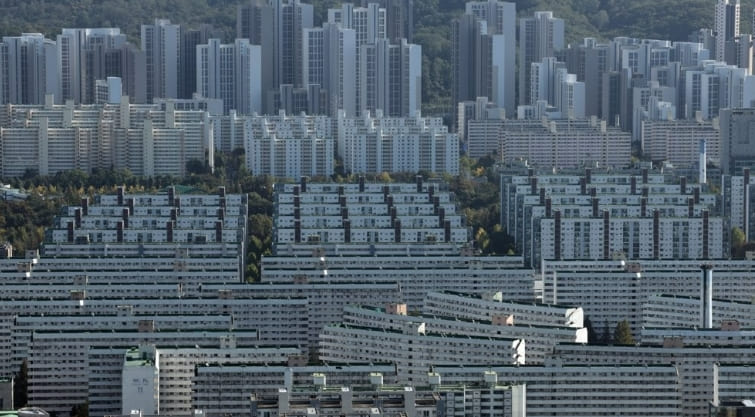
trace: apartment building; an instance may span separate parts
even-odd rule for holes
[[[258,298],[281,299],[292,297],[306,300],[307,315],[303,323],[290,324],[299,330],[303,324],[306,328],[306,337],[308,346],[312,351],[317,348],[319,334],[326,325],[340,321],[345,308],[352,305],[364,305],[379,306],[391,303],[399,303],[403,298],[403,289],[399,282],[310,282],[294,277],[289,283],[283,283],[263,282],[259,285],[237,284],[211,284],[203,285],[202,290],[203,297],[208,298],[214,297],[228,299],[248,300]],[[286,331],[281,327],[281,333]]]
[[[385,363],[361,364],[338,363],[334,364],[292,366],[291,362],[271,363],[264,365],[250,365],[216,364],[210,363],[198,364],[192,382],[193,386],[192,403],[193,409],[202,409],[206,416],[243,415],[250,413],[250,398],[253,394],[258,398],[271,395],[275,396],[281,388],[292,390],[295,384],[300,385],[313,383],[313,374],[326,374],[327,383],[342,386],[355,386],[368,384],[369,376],[374,373],[381,373],[385,384],[394,384],[398,382],[394,365]]]
[[[369,243],[377,248],[386,243],[424,243],[444,245],[453,244],[462,245],[468,242],[468,232],[461,215],[457,213],[449,192],[441,190],[440,184],[426,183],[418,176],[416,184],[367,184],[362,178],[358,184],[308,184],[305,178],[300,184],[284,184],[276,190],[276,209],[273,242],[278,251],[290,244],[295,247],[304,244],[309,244],[310,248],[319,244],[332,244]]]
[[[206,161],[205,152],[214,148],[210,131],[211,125],[208,112],[175,110],[169,101],[163,110],[160,105],[144,105],[130,104],[127,96],[123,96],[119,104],[75,105],[70,101],[62,105],[52,105],[52,96],[48,96],[45,105],[4,105],[0,118],[0,138],[2,142],[2,175],[10,177],[19,177],[32,170],[42,175],[49,175],[68,170],[78,169],[86,172],[96,168],[127,169],[137,175],[149,176],[160,175],[186,175],[186,162],[197,159],[212,166],[212,158]]]
[[[481,294],[465,293],[449,291],[436,292],[427,293],[422,310],[424,314],[440,316],[450,316],[470,320],[486,320],[493,321],[494,317],[513,316],[514,323],[527,325],[582,328],[584,321],[584,313],[581,307],[572,307],[568,306],[517,301],[505,298],[503,292]]]
[[[715,194],[706,191],[705,186],[688,182],[685,176],[676,178],[643,170],[639,173],[595,173],[588,167],[583,175],[555,174],[538,175],[531,169],[528,175],[503,175],[501,179],[501,192],[502,198],[501,223],[514,238],[528,265],[536,265],[542,260],[573,260],[628,259],[715,259],[728,257],[729,251],[729,221],[722,213]]]
[[[338,133],[337,152],[343,158],[345,171],[352,173],[365,173],[376,174],[384,172],[412,172],[425,171],[439,173],[458,174],[459,146],[458,134],[449,133],[441,118],[421,117],[418,111],[414,117],[389,117],[379,110],[374,115],[366,113],[358,118],[349,118],[342,111],[338,117]]]
[[[383,384],[383,376],[379,373],[370,374],[371,385],[353,387],[328,385],[327,375],[318,373],[312,376],[312,385],[295,385],[293,389],[281,388],[276,395],[252,395],[252,416],[305,415],[315,414],[324,415],[359,416],[364,415],[409,416],[471,415],[490,416],[525,416],[525,387],[521,385],[505,385],[497,382],[494,374],[485,373],[478,383],[441,385],[440,374],[428,373],[429,386],[419,384],[415,386]]]
[[[535,301],[535,282],[538,278],[533,269],[521,268],[521,258],[511,257],[480,257],[434,253],[432,245],[414,248],[410,245],[392,248],[381,246],[379,251],[368,246],[359,246],[351,253],[341,245],[334,245],[342,254],[321,252],[298,253],[295,258],[279,248],[278,255],[262,257],[262,283],[279,284],[294,281],[312,284],[327,285],[349,284],[366,286],[396,284],[401,288],[401,301],[407,303],[411,311],[420,311],[428,293],[443,290],[478,294],[500,292],[505,300]],[[379,254],[386,249],[392,250],[389,256],[383,255],[376,256],[367,254],[372,250]],[[377,307],[384,304],[369,304]],[[403,253],[402,257],[392,253]]]
[[[321,334],[319,356],[320,360],[338,362],[391,362],[396,365],[399,382],[412,383],[423,381],[427,373],[435,366],[466,364],[475,365],[490,364],[492,359],[497,362],[515,364],[525,364],[525,340],[492,334],[484,336],[474,336],[457,332],[449,333],[431,333],[424,323],[410,323],[401,330],[395,330],[376,327],[365,327],[347,324],[337,324],[326,326]]]
[[[494,119],[469,121],[466,141],[476,154],[486,155],[494,152],[502,162],[511,163],[525,159],[529,166],[545,169],[573,169],[585,166],[597,166],[619,169],[629,166],[631,157],[631,135],[618,129],[606,126],[605,121],[599,121],[595,118],[582,119],[551,119],[547,118],[532,120]]]
[[[628,321],[635,335],[639,335],[643,317],[643,307],[651,297],[660,294],[690,297],[702,297],[702,279],[701,260],[639,260],[632,261],[544,261],[542,265],[544,290],[543,299],[547,303],[579,304],[597,328],[607,324],[611,329],[624,320]],[[755,264],[751,261],[717,260],[706,260],[712,267],[712,299],[746,302],[750,302],[753,291],[752,275]],[[702,323],[699,309],[693,318]]]
[[[701,297],[660,294],[648,296],[642,307],[642,326],[648,328],[669,327],[673,328],[692,327],[700,326],[701,322],[700,314],[702,306]],[[712,319],[714,326],[718,326],[725,321],[736,321],[741,328],[755,328],[755,304],[751,301],[738,301],[718,299],[712,299]]]
[[[561,344],[556,347],[554,354],[567,366],[573,367],[610,366],[618,363],[631,364],[638,368],[661,366],[674,366],[678,370],[677,378],[678,384],[677,391],[681,401],[676,412],[684,416],[708,416],[708,404],[741,399],[742,392],[736,385],[751,366],[754,349],[750,346],[712,346],[683,342],[678,339],[668,338],[660,344],[635,346],[619,346],[572,344]],[[720,371],[725,364],[724,373]]]
[[[135,330],[121,331],[106,330],[102,331],[69,331],[61,330],[35,331],[32,336],[31,354],[28,360],[29,371],[28,396],[30,402],[52,412],[68,412],[75,405],[85,403],[88,398],[87,390],[89,373],[87,354],[92,347],[125,346],[143,343],[150,343],[158,345],[172,344],[206,347],[241,346],[254,346],[258,336],[256,331],[248,330],[233,332],[226,329],[207,329],[192,331],[139,331]]]
[[[89,378],[88,382],[89,402],[89,410],[92,415],[102,415],[127,414],[132,410],[141,410],[145,414],[149,405],[155,415],[192,415],[192,381],[196,366],[211,363],[218,365],[244,363],[254,366],[268,363],[293,362],[307,360],[296,347],[277,346],[273,348],[240,346],[232,347],[210,347],[155,345],[142,345],[130,348],[122,347],[92,347],[88,353],[88,362]],[[157,382],[152,389],[144,389],[129,393],[129,388],[134,386],[138,387],[141,381],[126,377],[132,367],[142,368],[147,367],[147,372],[156,375]]]
[[[716,166],[720,166],[721,151],[720,138],[720,126],[717,118],[710,121],[698,120],[666,120],[660,121],[650,120],[642,121],[641,137],[643,154],[655,162],[670,162],[675,168],[699,168],[700,164],[701,147],[700,142],[705,140],[705,164],[709,161]]]
[[[206,44],[197,45],[195,54],[196,78],[196,86],[194,91],[202,97],[218,99],[222,100],[224,113],[228,113],[232,108],[241,114],[262,113],[262,77],[261,46],[252,44],[246,39],[237,39],[231,44],[221,44],[220,39],[213,38],[208,40]]]
[[[679,380],[677,368],[668,364],[649,366],[619,365],[615,363],[608,365],[567,365],[558,361],[550,361],[540,366],[519,366],[490,364],[483,366],[459,365],[437,366],[433,369],[448,383],[464,383],[477,380],[480,374],[487,372],[496,373],[498,380],[518,385],[526,384],[526,411],[528,416],[603,416],[615,413],[619,410],[622,415],[633,414],[664,416],[678,416],[682,400],[679,390]]]
[[[459,317],[450,312],[440,315],[426,314],[407,316],[406,304],[391,304],[384,308],[358,307],[345,307],[343,316],[342,323],[349,326],[371,327],[394,331],[407,331],[417,326],[423,326],[425,332],[477,336],[482,337],[492,335],[525,340],[525,355],[527,364],[542,364],[551,352],[556,344],[562,342],[587,342],[587,329],[570,327],[523,324],[518,323],[515,316],[511,314],[494,316],[489,320],[468,320]]]

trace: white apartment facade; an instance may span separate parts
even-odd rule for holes
[[[287,297],[293,297],[305,299],[308,313],[305,322],[307,329],[307,342],[310,349],[316,349],[320,332],[326,325],[340,321],[345,307],[353,305],[368,305],[377,306],[399,302],[403,297],[403,291],[401,285],[397,282],[307,282],[299,276],[293,276],[288,283],[282,283],[264,282],[259,285],[238,284],[234,285],[222,284],[218,285],[210,284],[202,286],[203,297],[207,298],[215,296],[220,298],[245,300],[255,298],[285,299]]]
[[[232,108],[241,114],[262,113],[262,69],[261,46],[250,44],[247,39],[236,39],[233,44],[221,44],[219,39],[210,39],[206,45],[197,45],[196,75],[196,91],[201,97],[221,99],[226,115]]]
[[[305,178],[300,184],[285,184],[277,190],[276,199],[277,207],[274,219],[275,227],[273,241],[276,248],[307,243],[311,245],[335,243],[344,244],[357,243],[383,244],[392,243],[464,244],[469,241],[468,232],[461,215],[457,213],[449,193],[441,190],[439,185],[426,183],[418,176],[416,184],[365,184],[363,178],[358,185],[308,184]]]
[[[178,98],[178,78],[180,59],[181,33],[180,25],[174,24],[165,19],[155,19],[154,25],[141,25],[141,48],[146,58],[146,98],[148,103],[154,98]]]
[[[25,33],[20,36],[11,37],[6,35],[0,44],[0,75],[0,103],[35,104],[44,103],[46,94],[53,94],[59,97],[57,74],[50,68],[57,68],[57,45],[55,41],[47,39],[40,33]]]
[[[542,326],[523,324],[518,324],[514,315],[501,315],[493,317],[489,320],[466,320],[450,313],[438,316],[426,314],[408,316],[404,304],[387,306],[384,310],[380,308],[356,307],[346,307],[344,311],[342,323],[348,326],[374,327],[386,330],[399,331],[405,331],[416,326],[424,326],[424,331],[440,334],[454,334],[460,336],[466,335],[477,337],[484,337],[490,335],[525,340],[525,355],[527,364],[542,364],[551,352],[556,344],[562,342],[587,342],[587,329],[557,326]]]
[[[677,415],[688,416],[708,416],[708,403],[741,399],[741,387],[735,388],[742,375],[751,367],[754,349],[750,346],[713,346],[682,343],[677,339],[669,338],[660,345],[620,346],[574,344],[562,344],[557,346],[554,354],[566,365],[573,367],[612,366],[617,363],[631,364],[637,368],[663,366],[676,366],[677,392],[681,400],[676,410]],[[726,364],[726,373],[720,373],[720,367]],[[721,390],[728,386],[727,391]]]
[[[385,384],[394,384],[398,382],[394,365],[385,363],[363,364],[349,364],[309,366],[293,366],[286,362],[263,365],[204,364],[198,364],[192,382],[193,386],[192,405],[194,409],[200,409],[209,417],[221,416],[226,414],[237,415],[250,413],[250,394],[257,396],[276,395],[280,388],[293,389],[294,384],[307,384],[312,382],[314,374],[326,374],[327,383],[345,386],[364,385],[372,373],[381,373]]]
[[[429,292],[426,296],[422,310],[423,314],[439,316],[451,316],[463,319],[478,321],[482,320],[493,321],[493,317],[512,316],[515,324],[577,328],[582,328],[584,321],[584,313],[581,307],[573,307],[561,305],[543,304],[532,302],[513,301],[504,297],[502,292],[483,294],[478,294],[444,291],[442,292]]]
[[[666,364],[653,366],[609,365],[589,365],[573,366],[560,363],[556,361],[551,361],[542,366],[485,365],[481,366],[462,365],[438,366],[433,368],[447,383],[465,383],[477,380],[480,374],[487,372],[495,372],[499,381],[526,385],[526,416],[602,416],[609,415],[619,412],[623,415],[634,414],[639,415],[678,416],[682,400],[679,390],[679,380],[676,367]]]
[[[230,332],[226,329],[207,329],[199,331],[148,332],[128,331],[76,331],[68,332],[59,330],[49,331],[35,331],[32,337],[32,347],[29,359],[29,387],[28,391],[29,401],[47,410],[61,413],[69,411],[73,406],[87,401],[88,369],[87,353],[90,348],[95,346],[106,347],[112,345],[127,346],[142,343],[192,345],[215,347],[234,342],[240,345],[253,345],[258,336],[255,331]]]
[[[90,414],[98,416],[118,414],[123,410],[141,409],[135,399],[130,399],[123,392],[121,381],[129,367],[123,360],[124,354],[130,353],[138,359],[145,359],[157,366],[158,382],[147,394],[158,401],[153,414],[183,416],[190,416],[193,411],[192,405],[193,379],[196,366],[211,363],[219,365],[244,363],[252,366],[291,361],[292,364],[302,360],[301,351],[294,347],[281,346],[272,348],[240,346],[232,347],[212,347],[144,345],[132,348],[116,347],[96,347],[89,349],[88,356],[89,379],[88,384]]]
[[[374,385],[354,387],[327,385],[327,374],[313,374],[313,385],[296,385],[291,390],[281,387],[276,395],[252,395],[252,417],[270,417],[282,415],[301,416],[315,414],[325,416],[331,415],[350,416],[376,415],[393,416],[419,416],[466,415],[518,417],[524,417],[526,388],[522,385],[507,385],[499,384],[492,374],[488,374],[476,384],[458,385],[446,385],[434,384],[441,379],[433,373],[428,374],[428,379],[432,385],[428,386],[387,385],[382,383],[382,374],[372,373],[369,378]]]
[[[42,175],[48,175],[63,171],[76,169],[90,171],[95,168],[105,168],[128,169],[136,175],[152,176],[157,175],[185,175],[187,161],[194,159],[205,162],[205,151],[213,148],[209,114],[201,111],[176,111],[169,102],[162,111],[158,105],[142,105],[130,104],[127,96],[123,96],[119,104],[91,105],[75,105],[70,102],[64,105],[53,105],[48,101],[47,105],[27,106],[6,105],[3,109],[2,127],[0,131],[3,153],[2,167],[4,176],[17,177],[31,169]]]
[[[699,167],[700,157],[700,141],[705,140],[706,156],[706,164],[708,160],[716,165],[720,165],[720,127],[716,118],[711,121],[696,120],[665,120],[661,121],[647,120],[642,122],[641,138],[643,153],[656,162],[669,161],[674,167],[683,168],[692,168]]]
[[[668,327],[675,328],[701,326],[701,297],[659,294],[648,296],[642,308],[642,326],[648,328]],[[755,305],[750,301],[739,301],[714,299],[712,305],[712,317],[714,326],[720,326],[722,322],[735,320],[741,328],[755,328]]]
[[[597,327],[606,324],[611,328],[627,319],[637,338],[642,324],[643,306],[652,295],[665,294],[690,297],[701,297],[701,260],[642,260],[635,261],[542,261],[543,301],[548,303],[579,304]],[[713,283],[712,294],[714,299],[749,302],[754,289],[752,279],[753,261],[706,260],[713,266]]]
[[[595,172],[588,167],[581,176],[568,173],[539,175],[532,168],[527,175],[505,175],[501,177],[502,215],[501,224],[514,238],[525,259],[526,264],[535,265],[542,260],[575,259],[593,260],[618,258],[633,259],[719,259],[729,256],[729,221],[722,213],[716,196],[703,185],[690,182],[684,177],[678,178],[652,173],[646,170],[616,174]]]
[[[345,111],[349,117],[354,117],[357,109],[357,58],[358,50],[355,30],[333,23],[326,23],[320,28],[314,28],[304,29],[302,42],[303,58],[303,82],[304,86],[316,85],[326,90],[328,95],[328,115],[334,117],[341,111]]]
[[[390,362],[395,363],[399,381],[405,383],[424,381],[427,373],[435,366],[464,364],[475,365],[490,364],[491,361],[514,364],[525,364],[525,341],[496,335],[480,336],[473,336],[455,333],[442,334],[426,332],[425,323],[413,323],[400,331],[370,327],[365,327],[342,324],[326,326],[320,337],[319,359],[324,361],[345,362]]]
[[[396,118],[384,116],[383,112],[377,111],[375,115],[365,114],[360,118],[349,118],[343,113],[339,113],[338,122],[338,143],[337,152],[343,158],[345,170],[352,173],[411,172],[426,171],[438,173],[446,173],[454,175],[458,173],[459,145],[458,135],[448,132],[447,127],[443,125],[442,119],[423,117],[418,113],[413,117]]]
[[[250,117],[243,120],[243,126],[233,132],[242,140],[232,139],[231,143],[243,143],[246,151],[246,167],[255,175],[270,175],[282,178],[298,178],[302,176],[331,176],[334,171],[335,140],[330,118],[322,116],[288,116],[282,113],[277,116]]]

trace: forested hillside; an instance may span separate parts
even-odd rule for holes
[[[64,27],[119,27],[137,44],[141,24],[150,22],[155,18],[167,18],[176,23],[193,27],[203,23],[210,23],[223,30],[227,41],[234,36],[236,6],[246,0],[0,0],[0,36],[11,36],[26,32],[41,32],[52,38]],[[701,27],[712,27],[715,0],[518,0],[516,5],[520,15],[528,15],[537,10],[552,10],[556,16],[565,19],[567,36],[570,42],[580,42],[583,37],[590,36],[607,39],[617,36],[643,37],[661,39],[686,40],[689,33]],[[423,68],[424,76],[424,114],[434,113],[450,106],[450,21],[463,11],[464,0],[415,0],[415,42],[422,45],[424,56]],[[747,33],[751,32],[751,19],[754,0],[743,0],[741,31]],[[316,11],[316,23],[322,22],[328,8],[338,4],[341,0],[312,0]]]

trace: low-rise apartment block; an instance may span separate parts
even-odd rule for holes
[[[321,334],[319,359],[328,362],[391,362],[396,364],[399,381],[405,383],[422,381],[433,366],[463,364],[477,365],[488,364],[492,361],[515,364],[525,364],[525,341],[500,335],[474,336],[458,332],[448,333],[430,333],[424,323],[417,322],[406,325],[401,331],[376,327],[365,327],[346,324],[327,325]]]
[[[531,166],[544,169],[569,169],[596,165],[618,169],[629,166],[631,157],[631,134],[614,127],[607,127],[606,122],[595,119],[566,119],[521,120],[505,119],[469,120],[466,141],[476,155],[496,153],[501,161],[507,163],[524,160]]]
[[[366,415],[409,416],[476,415],[482,416],[525,417],[525,385],[506,385],[498,383],[495,373],[485,373],[477,383],[459,384],[442,384],[440,375],[433,373],[428,374],[428,385],[393,385],[383,384],[383,376],[379,373],[369,374],[371,385],[357,386],[328,386],[327,374],[313,374],[312,385],[295,385],[293,389],[280,388],[277,394],[267,395],[252,395],[252,417],[270,417],[282,415],[319,415],[362,416]]]
[[[460,336],[466,335],[477,337],[493,336],[520,339],[525,342],[525,355],[527,364],[542,364],[551,352],[556,344],[562,342],[587,342],[587,329],[561,326],[552,326],[525,324],[518,324],[513,314],[493,316],[490,320],[469,320],[455,316],[451,310],[442,315],[407,315],[406,304],[392,304],[383,309],[360,307],[348,307],[344,309],[342,324],[349,326],[371,327],[393,331],[411,331],[419,326],[426,332],[441,334],[454,334]]]
[[[686,327],[690,328],[700,326],[702,303],[700,297],[662,294],[648,296],[647,300],[642,306],[642,327],[653,328],[665,327],[678,328]],[[714,326],[719,326],[725,321],[736,321],[741,328],[755,328],[755,304],[751,301],[740,301],[712,299],[712,321]]]
[[[360,364],[352,364],[344,363],[334,364],[293,366],[289,363],[271,363],[265,365],[219,364],[208,363],[197,365],[192,382],[193,386],[192,403],[193,408],[202,410],[209,417],[217,417],[225,415],[247,415],[250,411],[250,396],[261,398],[277,394],[282,387],[289,391],[293,390],[294,385],[312,384],[314,374],[325,374],[329,384],[343,386],[357,386],[367,384],[372,373],[381,373],[385,384],[394,384],[398,383],[395,365],[386,363]]]
[[[679,379],[676,367],[667,364],[654,366],[636,366],[615,364],[607,365],[587,365],[573,366],[554,361],[538,366],[495,365],[491,360],[487,366],[454,365],[434,367],[434,371],[448,383],[465,383],[477,380],[482,373],[495,373],[498,380],[517,385],[526,385],[526,416],[604,416],[620,412],[622,416],[630,414],[662,416],[678,416],[682,398],[679,389]]]
[[[606,325],[613,329],[620,321],[627,320],[636,337],[642,325],[643,307],[651,297],[660,294],[700,298],[702,287],[702,263],[712,265],[712,298],[731,301],[750,302],[755,286],[752,277],[755,270],[755,262],[751,261],[718,259],[714,260],[649,260],[627,261],[546,261],[542,262],[543,302],[581,306],[596,328]],[[691,319],[701,323],[701,315],[699,310]]]
[[[679,385],[677,390],[681,397],[681,401],[676,412],[686,416],[708,416],[708,404],[736,400],[742,393],[742,387],[738,385],[744,372],[751,368],[755,351],[752,346],[710,346],[706,344],[695,344],[672,337],[663,340],[661,344],[630,346],[591,345],[579,344],[559,344],[553,354],[570,367],[593,366],[617,366],[613,364],[631,364],[639,369],[658,366],[673,366],[677,368]],[[724,363],[724,372],[720,371]]]

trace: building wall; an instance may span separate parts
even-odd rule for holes
[[[628,320],[636,338],[639,336],[642,323],[642,310],[649,297],[658,294],[664,294],[688,297],[699,297],[701,280],[700,261],[690,260],[643,260],[641,261],[627,261],[622,265],[621,261],[544,261],[543,265],[544,303],[578,304],[583,307],[585,313],[598,328],[606,323],[612,330],[620,321]],[[746,277],[752,274],[752,261],[740,261],[730,264],[721,260],[709,260],[714,269],[715,284],[713,288],[713,298],[718,299],[745,302],[750,302],[750,295],[753,290],[751,282]]]
[[[401,331],[345,325],[329,325],[321,332],[319,356],[320,360],[339,362],[390,362],[396,363],[399,380],[403,382],[413,382],[424,381],[432,366],[447,364],[487,364],[491,355],[498,357],[502,362],[514,364],[525,364],[525,344],[523,340],[507,338],[491,335],[487,337],[475,337],[467,335],[425,333],[423,325],[419,324],[409,330]]]
[[[5,105],[4,110],[12,119],[0,129],[0,139],[3,143],[3,176],[22,176],[28,168],[44,175],[50,175],[61,171],[77,169],[89,171],[95,168],[105,168],[128,169],[136,175],[184,175],[187,161],[194,159],[205,161],[205,150],[212,147],[209,116],[203,111],[176,111],[168,104],[164,111],[157,105],[143,105],[129,104],[127,97],[123,97],[120,104],[89,105],[77,106],[70,104],[49,107]]]
[[[717,122],[679,121],[642,121],[642,139],[643,152],[654,161],[669,161],[677,168],[691,168],[699,166],[699,147],[700,140],[706,140],[706,155],[708,160],[717,165],[720,161],[720,135]]]
[[[435,371],[448,383],[464,383],[475,380],[484,372],[495,372],[499,381],[511,381],[516,384],[526,384],[526,412],[528,416],[601,416],[613,413],[620,409],[622,413],[650,414],[661,416],[677,416],[681,405],[682,397],[679,393],[679,383],[676,367],[667,364],[647,367],[622,365],[594,366],[571,366],[555,362],[540,366],[436,366]]]
[[[441,119],[416,117],[412,118],[398,118],[384,117],[379,113],[374,117],[366,116],[360,119],[349,119],[342,115],[338,119],[338,154],[343,158],[346,171],[354,173],[411,172],[426,171],[440,173],[458,174],[459,136],[448,132]]]
[[[555,355],[561,359],[565,365],[580,367],[587,366],[591,367],[619,363],[631,364],[636,368],[672,365],[678,369],[677,380],[679,385],[677,389],[681,402],[675,411],[685,416],[707,416],[709,402],[736,400],[736,396],[747,392],[746,387],[738,386],[737,382],[750,371],[752,355],[752,348],[748,347],[689,345],[680,346],[671,341],[663,346],[657,345],[647,346],[623,346],[564,344],[556,348]]]

